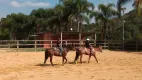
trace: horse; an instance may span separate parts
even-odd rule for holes
[[[62,57],[62,65],[66,64],[67,60],[66,56],[69,51],[69,48],[65,47],[67,48],[63,48],[62,55],[60,55],[60,52],[58,48],[54,47],[53,48],[49,48],[45,50],[45,55],[44,64],[44,66],[46,62],[49,57],[50,57],[50,62],[53,67],[54,65],[52,61],[54,55],[55,56]],[[66,60],[65,62],[63,61]]]
[[[96,60],[97,64],[98,62],[96,55],[96,52],[101,52],[102,54],[102,46],[96,47],[95,49],[92,45],[90,48],[91,48],[91,52],[90,49],[88,49],[84,47],[80,47],[76,48],[76,55],[74,61],[74,63],[77,63],[77,61],[80,55],[80,62],[82,65],[82,60],[83,54],[88,55],[89,55],[88,64],[90,61],[91,56],[93,56]],[[90,55],[90,53],[91,53],[91,54]]]

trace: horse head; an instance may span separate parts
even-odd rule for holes
[[[92,51],[97,51],[102,53],[102,46],[98,45],[100,46],[95,48],[92,46],[91,45]]]

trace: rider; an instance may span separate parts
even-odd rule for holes
[[[58,38],[57,41],[57,49],[58,47],[60,51],[59,54],[62,55],[62,48],[60,42],[60,38]]]
[[[85,47],[88,48],[90,47],[89,40],[89,38],[87,38],[85,42]]]
[[[89,40],[89,38],[87,38],[85,42],[85,47],[89,49],[90,49],[90,57],[91,55],[91,50],[92,52],[91,47]]]

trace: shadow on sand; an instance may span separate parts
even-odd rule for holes
[[[53,66],[50,64],[45,64],[45,65],[41,63],[37,64],[33,66],[39,66],[43,67],[48,66]],[[73,62],[66,62],[68,63],[64,64],[64,66],[68,64],[76,64]],[[62,64],[54,64],[54,66],[62,66]],[[83,61],[82,64],[84,63],[88,63],[85,61]],[[76,63],[80,64],[82,63],[78,62]]]
[[[39,66],[43,67],[48,66],[53,66],[50,64],[45,64],[45,65],[41,63],[37,64],[34,66]],[[62,64],[54,64],[54,66],[60,65]]]
[[[76,64],[73,62],[69,62],[66,64]],[[88,63],[86,61],[82,61],[82,63]],[[79,63],[81,64],[81,62],[76,62]]]

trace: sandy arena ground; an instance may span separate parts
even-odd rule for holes
[[[104,50],[103,53],[97,53],[96,55],[98,59],[99,63],[96,63],[95,59],[92,56],[90,64],[86,63],[88,59],[88,56],[83,56],[83,59],[84,63],[82,64],[79,63],[75,65],[76,64],[72,64],[73,61],[75,56],[75,52],[71,51],[67,54],[68,62],[66,65],[62,66],[61,63],[62,59],[59,57],[54,57],[53,63],[55,64],[55,68],[50,65],[49,59],[48,59],[45,67],[42,66],[44,59],[44,52],[9,52],[0,50],[0,80],[142,80],[142,52],[128,52],[116,51],[112,51]]]

